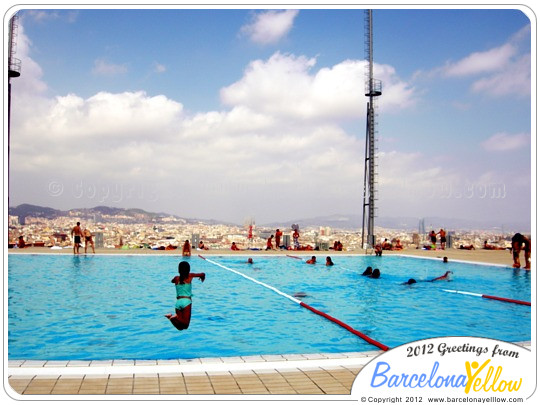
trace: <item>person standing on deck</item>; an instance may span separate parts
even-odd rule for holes
[[[276,249],[279,249],[281,245],[281,237],[283,233],[279,230],[281,229],[276,229],[275,235],[276,245]]]
[[[83,233],[82,230],[80,226],[80,222],[77,222],[75,227],[71,230],[71,237],[72,235],[74,245],[73,246],[73,250],[74,254],[79,254],[79,251],[81,243],[81,238],[83,237]]]
[[[440,236],[440,244],[441,250],[445,250],[446,242],[446,231],[445,233],[444,229],[440,229],[440,230],[437,234],[441,235]]]

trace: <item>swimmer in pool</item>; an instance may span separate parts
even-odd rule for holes
[[[363,271],[362,276],[371,276],[373,270],[371,266],[368,266],[364,272]]]
[[[205,273],[190,273],[190,264],[185,261],[179,262],[178,269],[179,275],[174,277],[171,282],[175,284],[177,300],[175,306],[175,315],[169,314],[165,315],[178,330],[183,330],[189,327],[191,317],[192,299],[192,283],[193,278],[199,278],[203,283],[205,279]]]
[[[431,282],[442,280],[450,280],[450,274],[453,274],[452,271],[448,271],[443,275],[438,277],[428,281]]]
[[[380,270],[376,268],[377,269],[374,269],[371,275],[368,276],[371,278],[377,279],[380,278]]]
[[[326,257],[326,266],[333,266],[334,264],[330,256]]]
[[[313,257],[305,262],[308,264],[316,264],[316,257],[314,256],[311,256]]]
[[[417,283],[417,281],[416,280],[411,278],[411,280],[410,278],[407,282],[401,283],[404,285],[409,285]]]

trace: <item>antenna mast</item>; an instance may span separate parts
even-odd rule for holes
[[[365,158],[364,185],[363,213],[362,228],[362,248],[373,248],[375,244],[374,224],[375,214],[375,200],[376,166],[375,162],[376,148],[375,142],[376,138],[376,125],[375,102],[376,98],[382,94],[382,85],[380,81],[373,78],[373,41],[372,18],[372,10],[365,10],[365,52],[366,62],[365,85],[365,94],[369,99],[367,106],[366,133]],[[367,242],[365,238],[366,227],[367,229]]]
[[[14,57],[16,50],[16,43],[18,24],[18,17],[15,13],[9,22],[9,32],[8,55],[8,147],[8,209],[9,207],[9,187],[10,179],[9,181],[10,159],[10,140],[11,94],[11,79],[20,76],[21,66],[21,61]]]

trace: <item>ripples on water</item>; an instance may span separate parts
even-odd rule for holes
[[[194,280],[192,321],[188,331],[177,331],[163,315],[174,311],[175,291],[171,279],[176,275],[179,258],[168,256],[131,256],[9,255],[8,301],[9,324],[8,339],[9,359],[160,359],[298,353],[367,351],[375,348],[349,332],[270,290],[196,257],[189,258],[193,271],[208,274],[205,283]],[[441,336],[481,336],[510,341],[530,340],[531,330],[530,307],[443,292],[442,288],[460,290],[530,301],[530,272],[504,268],[395,257],[338,256],[334,258],[335,267],[327,268],[324,263],[313,266],[292,258],[256,256],[254,266],[246,265],[246,257],[226,256],[212,259],[275,287],[289,295],[302,291],[307,295],[298,299],[349,324],[354,328],[391,347],[422,338]],[[407,285],[400,284],[412,277],[420,281],[437,277],[447,270],[453,270],[453,280]],[[375,280],[360,275],[368,265],[381,269],[381,279]]]

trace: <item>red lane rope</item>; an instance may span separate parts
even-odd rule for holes
[[[521,305],[531,306],[531,302],[529,302],[518,300],[507,298],[494,296],[486,295],[482,295],[482,298],[490,299],[513,303]]]
[[[390,350],[387,346],[381,343],[376,341],[368,336],[362,333],[339,320],[325,313],[318,310],[303,302],[299,302],[301,306],[308,309],[313,312],[335,323],[344,328],[350,332],[363,339],[369,343],[385,351]]]
[[[469,292],[454,290],[448,290],[444,289],[443,291],[452,293],[456,293],[466,295],[470,295],[483,298],[501,301],[506,302],[513,303],[521,305],[531,306],[531,302],[524,301],[513,299],[495,296]]]

